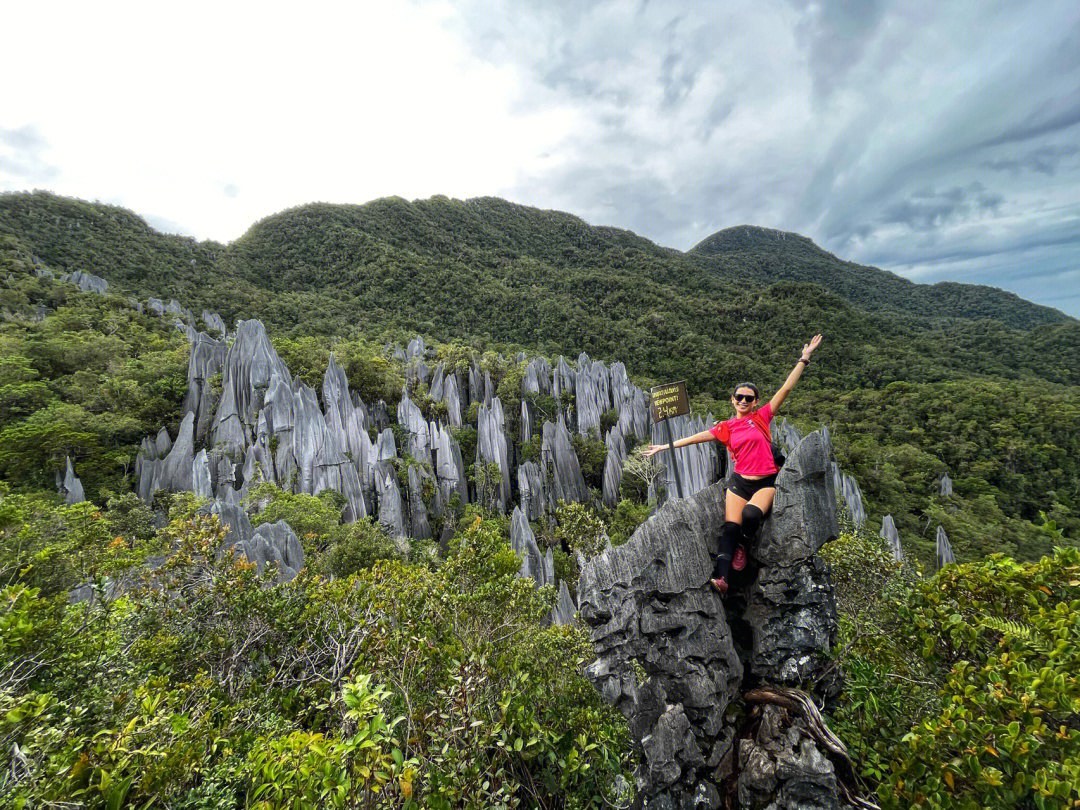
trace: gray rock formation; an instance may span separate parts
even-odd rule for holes
[[[392,538],[401,539],[407,536],[404,504],[400,492],[392,464],[388,462],[381,462],[376,465],[375,472],[376,489],[378,496],[378,521]]]
[[[200,497],[213,498],[214,494],[209,460],[206,449],[201,449],[193,460],[191,489],[194,494]]]
[[[569,366],[564,357],[560,356],[553,372],[552,390],[552,394],[557,401],[561,399],[564,395],[573,396],[575,393],[576,377],[576,372]]]
[[[165,305],[160,299],[152,297],[148,299],[147,306],[150,311],[159,316],[164,316],[165,312]]]
[[[481,404],[478,413],[477,442],[477,463],[495,463],[499,470],[499,479],[494,498],[495,504],[500,512],[505,513],[510,495],[510,463],[508,442],[505,430],[505,419],[500,399],[494,396],[490,401],[490,405]]]
[[[540,468],[533,462],[526,462],[518,467],[518,485],[520,505],[529,521],[537,521],[548,509],[549,505]]]
[[[265,396],[276,377],[284,388],[291,388],[292,380],[291,374],[270,343],[262,323],[256,320],[248,320],[239,322],[235,341],[226,354],[223,369],[222,392],[212,430],[212,442],[237,462],[242,460],[246,448],[253,438],[259,412],[263,406]],[[276,433],[280,425],[272,421],[271,430]]]
[[[546,358],[542,357],[537,357],[527,363],[522,382],[522,394],[542,394],[546,395],[551,393],[551,368]]]
[[[208,311],[204,309],[201,315],[201,319],[204,325],[210,330],[217,333],[223,340],[227,333],[227,328],[221,316],[217,313]]]
[[[407,360],[418,359],[423,359],[427,353],[427,348],[423,338],[419,335],[409,342],[405,351],[405,357]]]
[[[511,519],[509,536],[512,549],[523,558],[518,576],[532,578],[536,583],[538,587],[553,583],[553,572],[549,571],[544,558],[540,551],[533,532],[522,509],[518,506],[514,509]]]
[[[408,473],[409,529],[408,536],[417,539],[430,539],[432,535],[427,507],[423,498],[424,480],[430,479],[430,475],[423,471],[415,465],[410,465]]]
[[[70,275],[68,280],[78,286],[81,291],[88,292],[92,292],[103,294],[108,290],[108,282],[104,279],[97,276],[80,270],[76,270]]]
[[[431,455],[429,445],[429,433],[428,424],[419,406],[414,403],[408,395],[407,390],[403,389],[401,399],[397,409],[397,422],[405,427],[409,436],[407,452],[420,462],[431,464]]]
[[[75,474],[70,457],[67,456],[65,472],[63,476],[57,475],[57,485],[60,492],[64,497],[66,505],[70,505],[81,502],[86,500],[83,487],[81,481]]]
[[[468,488],[464,465],[459,445],[445,426],[432,422],[429,427],[436,477],[441,494],[442,503],[448,503],[451,497],[456,493],[462,504],[468,503]]]
[[[277,565],[279,581],[288,581],[294,578],[304,564],[304,555],[302,547],[297,536],[289,524],[282,520],[275,523],[265,523],[256,528],[251,538],[244,542],[239,547],[250,562],[257,564],[257,570],[261,573],[267,564]]]
[[[903,561],[903,553],[897,528],[891,514],[884,516],[880,535],[885,541],[891,552],[894,559],[898,562]]]
[[[814,782],[813,774],[828,773],[830,767],[816,747],[808,751],[796,733],[790,753],[785,747],[787,722],[735,747],[735,732],[741,720],[724,717],[731,703],[742,692],[744,675],[806,687],[822,674],[835,631],[835,615],[827,571],[814,554],[837,530],[828,444],[821,433],[811,434],[796,447],[777,480],[775,516],[765,524],[761,541],[749,551],[761,566],[748,594],[731,593],[727,603],[733,608],[747,602],[744,616],[728,614],[719,596],[709,587],[718,530],[723,521],[721,486],[713,485],[691,497],[666,503],[622,545],[581,563],[579,615],[590,628],[597,659],[585,671],[601,694],[626,716],[642,760],[635,776],[644,806],[720,808],[720,784],[742,766],[737,789],[752,808],[835,807],[836,782]],[[728,621],[746,621],[752,646],[738,655]]]
[[[555,606],[553,609],[551,619],[554,624],[561,625],[566,625],[572,622],[577,612],[577,608],[565,580],[559,582],[559,590]]]
[[[693,806],[694,797],[703,791],[712,798],[702,807],[719,807],[713,783],[717,768],[732,755],[732,735],[725,732],[724,712],[738,695],[744,668],[735,650],[721,599],[707,584],[714,565],[707,539],[715,537],[722,521],[716,491],[707,490],[698,497],[668,502],[621,547],[610,547],[582,565],[579,581],[579,613],[590,629],[597,658],[585,671],[603,697],[623,713],[643,758],[637,772],[638,789],[649,806],[680,808]]]
[[[739,807],[749,810],[839,810],[842,804],[834,767],[813,741],[801,718],[792,718],[779,706],[767,705],[762,708],[760,722],[753,736],[740,740],[738,756],[739,763],[738,794]]]
[[[943,527],[940,524],[937,528],[936,539],[936,559],[937,569],[939,570],[945,565],[951,563],[957,563],[949,540]]]
[[[231,548],[256,565],[258,572],[262,573],[266,565],[271,564],[277,567],[279,582],[293,579],[304,563],[304,552],[294,531],[286,522],[264,523],[253,530],[248,515],[239,505],[218,500],[210,505],[210,513],[217,515],[222,526],[226,531],[226,549]]]
[[[569,502],[583,502],[588,498],[588,492],[581,471],[579,462],[570,439],[566,425],[561,420],[557,423],[545,422],[543,429],[541,478],[546,482],[551,481],[551,489],[548,495],[553,503],[562,500]]]
[[[204,333],[195,333],[190,349],[187,376],[187,388],[183,405],[183,410],[195,413],[195,441],[201,443],[205,440],[213,423],[213,417],[217,402],[217,395],[210,382],[214,375],[221,371],[228,349],[223,340],[216,340]]]
[[[601,415],[608,409],[608,390],[607,369],[600,363],[592,363],[586,353],[578,357],[578,367],[575,380],[577,427],[578,434],[599,439]]]
[[[612,508],[616,506],[620,497],[619,492],[622,476],[622,465],[627,455],[626,445],[622,435],[614,428],[609,431],[605,442],[607,449],[603,474],[603,486],[602,501],[605,506]]]
[[[535,409],[529,401],[523,398],[521,402],[520,425],[520,430],[519,439],[522,444],[529,442],[534,436],[536,428],[534,412],[535,414]]]
[[[344,371],[331,354],[322,389],[324,414],[328,429],[334,442],[354,463],[364,488],[368,490],[373,489],[373,479],[371,473],[372,442],[368,433],[369,418],[364,403],[357,397],[350,395],[347,378]]]
[[[460,384],[456,374],[447,375],[444,385],[444,393],[441,401],[445,402],[447,411],[447,420],[450,426],[456,428],[462,427],[462,405],[460,393]]]
[[[674,464],[678,464],[682,481],[683,497],[688,497],[718,481],[717,451],[721,446],[714,442],[707,442],[676,448],[674,453],[667,451],[658,456],[666,471],[665,485],[668,498],[677,497]],[[691,415],[680,416],[670,419],[672,435],[675,439],[699,433],[712,425],[711,413],[707,423],[699,417]],[[654,444],[667,444],[667,432],[662,422],[652,425],[651,440]]]
[[[838,536],[835,495],[832,483],[828,445],[819,431],[808,435],[794,450],[777,476],[777,490],[771,516],[756,548],[749,548],[750,553],[762,566],[750,591],[746,617],[753,634],[753,650],[749,668],[754,675],[778,684],[793,686],[814,682],[825,669],[837,629],[836,611],[826,564],[815,555],[822,545]],[[821,684],[830,691],[840,684]]]
[[[939,488],[939,496],[943,498],[950,497],[953,493],[953,482],[947,473],[945,473],[940,477]]]
[[[145,503],[152,503],[154,493],[160,490],[172,493],[192,490],[192,476],[194,456],[194,413],[189,410],[181,423],[176,440],[166,456],[161,459],[145,456],[141,452],[136,460],[136,492]]]
[[[860,528],[864,525],[867,518],[861,491],[856,480],[851,476],[845,473],[841,473],[833,462],[833,473],[834,483],[839,483],[839,491],[850,518],[856,527]]]

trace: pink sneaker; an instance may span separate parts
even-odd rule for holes
[[[746,566],[747,560],[747,556],[745,548],[743,545],[739,545],[735,550],[731,565],[732,569],[736,571],[742,571]]]
[[[722,595],[727,593],[728,589],[728,584],[725,577],[721,577],[719,578],[715,578],[710,580],[712,586]]]

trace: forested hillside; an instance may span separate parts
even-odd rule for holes
[[[695,405],[721,415],[731,383],[751,378],[768,391],[783,379],[805,337],[821,330],[828,338],[788,408],[803,428],[826,423],[834,433],[840,460],[861,482],[874,521],[891,512],[904,538],[929,553],[934,525],[945,524],[962,557],[997,549],[1032,558],[1046,550],[1042,514],[1073,536],[1080,530],[1080,431],[1074,430],[1080,408],[1080,322],[999,291],[970,285],[915,285],[889,273],[840,261],[800,236],[753,228],[723,230],[684,255],[617,229],[591,227],[574,216],[519,206],[491,198],[463,201],[436,198],[411,203],[394,197],[356,206],[312,204],[267,217],[229,246],[158,234],[130,211],[38,193],[0,195],[0,227],[11,255],[35,256],[57,271],[81,269],[103,276],[120,292],[177,299],[197,312],[206,307],[226,318],[257,317],[303,353],[344,338],[405,341],[416,334],[482,349],[496,347],[620,360],[643,387],[660,380],[686,379]],[[957,483],[949,504],[935,502],[935,480],[947,472]]]
[[[430,539],[403,546],[372,519],[344,520],[341,493],[303,494],[284,481],[253,487],[242,503],[258,521],[285,521],[306,562],[289,582],[237,556],[219,517],[190,492],[137,498],[139,442],[179,436],[194,332],[144,307],[148,295],[267,322],[271,347],[297,382],[318,387],[334,355],[350,392],[393,413],[405,390],[432,425],[448,413],[396,346],[420,332],[432,339],[426,357],[466,376],[474,367],[506,405],[508,434],[518,434],[526,368],[517,349],[623,361],[637,384],[685,377],[697,408],[722,413],[734,378],[756,377],[768,391],[790,367],[801,342],[820,328],[828,337],[784,410],[801,429],[829,425],[837,459],[862,485],[871,519],[825,547],[839,610],[839,635],[829,649],[847,684],[827,708],[829,723],[848,745],[866,789],[886,807],[1069,807],[1080,798],[1080,696],[1076,679],[1080,561],[1074,548],[1080,529],[1080,381],[1075,363],[1078,323],[992,291],[964,288],[965,317],[924,316],[843,287],[843,265],[805,243],[810,259],[779,251],[788,275],[779,281],[754,264],[764,247],[705,256],[665,250],[633,235],[494,200],[379,201],[365,206],[308,206],[268,218],[228,247],[162,235],[123,210],[39,194],[0,196],[0,803],[24,806],[229,808],[342,807],[626,807],[632,795],[633,732],[581,673],[595,652],[583,627],[550,623],[556,593],[523,577],[509,519],[477,495],[492,485],[479,456],[478,401],[453,435],[467,461],[475,503],[448,502]],[[554,575],[577,586],[577,555],[624,543],[654,507],[644,483],[626,475],[616,507],[598,503],[605,472],[605,443],[577,434],[572,440],[588,495],[535,522],[535,542],[552,557]],[[936,526],[945,527],[962,564],[928,576]],[[387,426],[402,451],[390,469],[412,493],[410,431]],[[907,559],[899,563],[875,534],[883,514],[895,516]],[[89,501],[64,503],[56,482],[72,458]],[[108,293],[86,292],[54,276],[77,269],[108,279]],[[574,400],[551,393],[528,400],[545,419]],[[203,381],[218,397],[229,383],[219,371]],[[519,446],[521,461],[537,457],[537,440]],[[743,726],[748,706],[738,700],[731,721]],[[938,493],[944,473],[954,482],[951,496]],[[609,431],[617,413],[596,414]],[[632,679],[652,675],[646,659]]]

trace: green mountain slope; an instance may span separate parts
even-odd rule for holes
[[[36,256],[56,270],[84,270],[104,277],[121,293],[177,299],[197,313],[208,308],[226,319],[260,317],[296,358],[346,338],[405,340],[418,332],[435,341],[575,356],[582,351],[609,361],[621,360],[640,384],[685,378],[696,405],[724,414],[729,385],[750,378],[769,392],[785,377],[804,339],[821,330],[828,338],[785,410],[805,426],[828,423],[837,438],[837,456],[863,483],[872,521],[892,512],[904,536],[928,537],[939,522],[972,554],[1003,547],[1023,556],[1047,544],[1036,528],[1042,511],[1071,532],[1080,527],[1080,432],[1075,430],[1080,394],[1080,322],[997,290],[963,285],[916,285],[882,271],[841,261],[801,237],[749,227],[722,231],[686,254],[663,248],[623,230],[593,227],[568,214],[534,209],[491,198],[462,201],[439,198],[410,202],[395,197],[358,205],[309,204],[266,217],[228,246],[162,234],[123,209],[37,193],[0,195],[0,231],[15,254]],[[931,504],[935,479],[945,471],[957,482],[956,502]]]
[[[792,233],[751,226],[739,226],[720,231],[706,238],[691,249],[690,254],[708,257],[727,271],[733,266],[763,282],[787,280],[822,284],[852,303],[871,310],[902,312],[932,318],[992,319],[1017,329],[1069,322],[1069,317],[1054,309],[1029,302],[1012,293],[985,286],[948,282],[917,284],[890,272],[845,261],[825,251],[805,237]]]
[[[771,380],[784,373],[805,334],[821,330],[830,335],[817,378],[832,385],[879,386],[900,380],[942,380],[961,371],[1014,378],[1028,376],[1069,384],[1080,383],[1080,369],[1059,359],[1080,347],[1080,322],[984,287],[965,290],[972,302],[953,318],[940,306],[930,316],[860,303],[868,294],[899,301],[888,285],[932,292],[884,272],[840,262],[801,238],[788,239],[798,250],[774,252],[768,263],[725,250],[730,241],[683,255],[624,231],[591,227],[576,217],[514,205],[498,199],[405,201],[394,197],[361,205],[307,205],[265,218],[228,246],[157,234],[128,211],[39,193],[0,195],[0,231],[14,235],[52,267],[89,270],[141,296],[176,297],[194,309],[211,308],[227,318],[257,317],[290,334],[339,335],[355,332],[420,331],[437,340],[477,338],[543,350],[621,359],[640,377],[686,376],[698,391],[719,395],[735,377]],[[1031,330],[1036,312],[1053,323]]]

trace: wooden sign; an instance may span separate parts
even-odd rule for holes
[[[685,381],[657,386],[651,389],[651,410],[653,421],[658,422],[665,419],[690,413]]]

